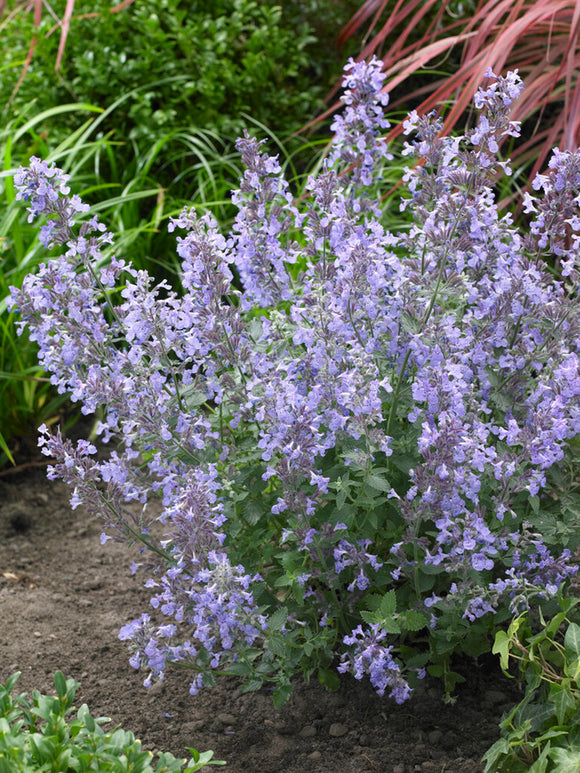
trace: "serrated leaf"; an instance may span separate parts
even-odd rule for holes
[[[253,678],[243,683],[240,689],[240,691],[244,693],[249,692],[253,692],[259,690],[263,684],[263,680],[258,678]]]
[[[396,610],[396,593],[392,588],[389,592],[384,595],[381,602],[380,611],[385,618],[390,616],[394,614]]]
[[[283,704],[287,702],[292,692],[292,684],[284,684],[276,687],[273,694],[273,700],[275,708],[280,708]]]
[[[206,393],[194,390],[183,395],[185,402],[188,408],[193,408],[202,405],[208,401],[208,397]]]
[[[382,596],[376,593],[370,593],[364,597],[364,603],[367,609],[371,611],[378,611],[382,600]]]
[[[244,520],[249,524],[253,526],[258,522],[263,515],[265,511],[263,507],[260,503],[253,500],[244,505],[243,510]]]
[[[236,662],[231,664],[228,668],[228,672],[240,676],[247,676],[251,674],[252,670],[248,663]]]
[[[334,522],[336,523],[340,522],[345,524],[348,527],[352,526],[356,513],[356,509],[352,505],[348,504],[344,504],[341,508],[337,508],[334,513],[333,518]]]
[[[375,612],[371,612],[366,610],[362,610],[360,614],[364,622],[368,625],[374,625],[378,623],[381,619],[381,615]]]
[[[416,459],[411,456],[403,454],[394,454],[390,459],[395,467],[407,475],[411,469],[416,466]]]
[[[390,492],[392,487],[388,480],[379,476],[375,474],[371,473],[365,478],[365,482],[372,488],[380,492],[386,493]]]
[[[567,655],[572,655],[577,658],[580,657],[580,626],[572,622],[569,625],[564,638],[564,645]]]
[[[401,627],[398,621],[392,618],[385,618],[380,621],[381,628],[386,632],[392,634],[397,634],[401,633]]]
[[[287,655],[288,649],[287,644],[281,636],[274,636],[269,639],[268,644],[268,649],[275,655],[282,658]]]
[[[272,614],[268,619],[268,628],[273,631],[277,631],[281,630],[287,621],[288,615],[288,611],[286,607],[281,607]]]
[[[429,618],[425,615],[415,610],[410,610],[405,613],[403,623],[405,628],[409,631],[419,631],[429,623]]]

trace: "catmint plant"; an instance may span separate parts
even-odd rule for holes
[[[379,60],[346,66],[344,113],[335,120],[332,150],[320,173],[309,178],[302,203],[295,200],[278,161],[247,133],[237,144],[246,170],[232,199],[239,211],[229,234],[211,217],[187,209],[170,221],[182,267],[179,286],[172,288],[114,255],[113,237],[97,219],[84,220],[85,205],[70,194],[66,174],[35,158],[15,176],[18,197],[28,205],[31,219],[44,218],[40,239],[63,250],[10,294],[54,384],[95,417],[103,451],[40,427],[42,451],[52,459],[48,477],[63,479],[72,489],[71,503],[103,519],[103,537],[136,545],[133,567],[151,591],[151,608],[123,627],[133,667],[143,669],[147,686],[173,663],[190,670],[192,695],[221,672],[241,676],[248,691],[272,682],[277,705],[289,696],[293,674],[315,675],[330,688],[338,685],[338,672],[368,677],[377,691],[403,703],[426,670],[444,676],[448,690],[459,677],[450,669],[452,654],[485,652],[503,619],[554,592],[577,570],[570,559],[577,542],[572,441],[580,434],[580,335],[578,285],[580,154],[560,150],[523,204],[532,218],[522,231],[495,204],[494,185],[499,174],[510,174],[509,162],[499,156],[504,139],[520,134],[508,111],[523,88],[517,73],[488,74],[474,101],[480,118],[463,136],[443,137],[438,117],[412,114],[404,124],[407,192],[400,205],[413,217],[409,230],[392,234],[381,217],[380,170],[391,158],[383,137],[387,99]]]

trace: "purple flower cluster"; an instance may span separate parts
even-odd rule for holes
[[[188,562],[183,557],[160,578],[147,580],[146,587],[158,589],[150,601],[153,607],[160,610],[167,617],[172,617],[176,623],[153,626],[150,616],[145,615],[123,627],[118,638],[130,641],[131,664],[135,669],[145,666],[151,671],[144,684],[149,687],[152,677],[162,679],[167,661],[200,671],[198,658],[201,649],[206,654],[211,668],[217,670],[224,662],[228,662],[236,644],[242,642],[249,647],[262,637],[267,625],[266,618],[260,614],[254,602],[250,586],[262,579],[257,575],[253,577],[246,575],[242,566],[232,566],[226,553],[209,551],[206,566],[194,575],[188,574],[185,568]],[[203,685],[203,673],[199,671],[191,682],[190,691],[194,696]],[[178,624],[186,625],[191,637],[184,641],[177,641]]]
[[[410,696],[412,690],[402,676],[400,667],[392,657],[393,646],[381,644],[388,637],[385,631],[376,623],[366,633],[360,625],[353,631],[351,635],[344,638],[344,643],[353,648],[353,651],[343,654],[338,670],[342,673],[352,673],[356,679],[362,679],[363,675],[368,675],[371,683],[376,690],[379,696],[383,696],[386,690],[390,690],[389,695],[399,704],[404,703]]]
[[[575,287],[580,228],[580,153],[557,152],[524,205],[534,217],[525,237],[495,205],[494,180],[510,166],[496,155],[504,138],[519,134],[508,110],[523,88],[516,72],[500,78],[490,72],[475,100],[480,119],[464,137],[442,137],[438,118],[412,114],[405,123],[405,153],[424,159],[404,174],[411,195],[400,204],[414,217],[409,231],[392,234],[381,220],[374,185],[380,165],[390,158],[382,134],[387,127],[381,63],[376,60],[346,65],[344,111],[333,123],[335,138],[327,165],[307,182],[308,199],[299,210],[277,160],[246,134],[238,143],[245,171],[232,200],[239,210],[230,235],[224,235],[213,217],[186,210],[170,221],[169,230],[180,229],[181,286],[178,291],[102,251],[113,239],[96,217],[74,225],[87,207],[68,191],[66,174],[37,159],[15,176],[18,197],[29,204],[30,218],[49,217],[40,234],[44,245],[63,245],[66,251],[11,291],[11,305],[17,307],[53,383],[90,413],[100,411],[97,433],[116,448],[105,459],[86,441],[75,445],[42,428],[42,451],[55,460],[49,473],[72,486],[72,502],[103,518],[106,538],[140,542],[148,552],[152,606],[171,623],[143,616],[121,630],[132,649],[132,664],[161,679],[166,663],[180,661],[197,672],[191,692],[203,685],[203,669],[225,670],[262,648],[267,666],[293,637],[320,635],[324,654],[338,637],[347,647],[338,670],[369,676],[376,689],[402,702],[411,693],[381,625],[352,627],[363,595],[387,584],[414,589],[419,617],[429,608],[433,628],[441,605],[454,605],[471,622],[543,587],[551,593],[575,571],[567,551],[558,554],[522,528],[532,500],[545,493],[553,467],[566,460],[570,440],[580,432],[580,301]],[[294,605],[282,627],[267,625],[277,602]],[[439,579],[426,592],[416,585],[420,567]],[[563,278],[555,280],[540,257],[555,255]],[[150,505],[161,497],[161,515]]]

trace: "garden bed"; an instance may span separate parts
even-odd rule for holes
[[[498,671],[495,659],[467,662],[458,668],[467,680],[458,689],[455,705],[443,704],[440,684],[426,680],[408,703],[398,707],[392,700],[378,698],[368,682],[343,677],[340,691],[332,694],[317,684],[296,684],[292,701],[275,711],[269,691],[241,695],[236,680],[225,680],[193,697],[189,696],[187,674],[169,672],[165,682],[148,690],[142,687],[142,675],[130,668],[126,647],[116,638],[120,627],[148,608],[149,591],[141,587],[142,580],[128,571],[130,547],[111,543],[100,545],[100,523],[69,507],[66,486],[46,481],[43,469],[32,468],[16,474],[5,474],[0,480],[0,679],[3,683],[13,671],[22,671],[16,691],[37,689],[53,693],[53,673],[59,669],[82,684],[76,696],[76,706],[86,702],[94,716],[104,715],[136,734],[147,748],[165,750],[185,757],[185,747],[214,750],[216,758],[226,760],[228,773],[340,773],[348,771],[359,773],[410,773],[419,772],[472,773],[484,770],[479,758],[499,736],[498,723],[503,711],[520,699],[517,690]]]

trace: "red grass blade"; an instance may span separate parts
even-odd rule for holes
[[[355,34],[358,30],[377,10],[379,14],[385,9],[388,0],[367,0],[353,16],[340,32],[337,38],[337,47],[343,46],[346,41]]]
[[[118,13],[124,10],[132,4],[136,0],[122,0],[122,2],[115,6],[110,9],[110,13],[113,14]]]
[[[64,16],[62,22],[62,28],[55,66],[55,72],[58,72],[63,56],[70,25],[70,21],[74,10],[75,0],[67,0]]]
[[[363,41],[359,58],[366,58],[375,53],[389,40],[389,48],[383,58],[388,90],[393,91],[439,56],[448,55],[455,45],[462,46],[461,66],[446,78],[418,88],[392,101],[393,107],[419,99],[418,112],[423,113],[433,108],[441,109],[443,103],[453,100],[453,106],[445,118],[443,131],[450,132],[468,108],[485,71],[490,67],[499,74],[505,70],[518,68],[527,89],[514,106],[513,120],[524,121],[537,116],[535,136],[520,145],[515,154],[528,157],[535,149],[537,167],[547,159],[551,143],[559,143],[562,148],[573,149],[580,143],[580,0],[480,0],[472,17],[444,25],[445,13],[452,0],[398,0],[381,27],[369,42]],[[367,0],[340,33],[339,43],[343,43],[376,13],[367,36],[374,30],[385,4],[375,0]],[[413,33],[419,23],[429,22],[427,31],[417,40]],[[547,105],[562,104],[564,109],[546,113]],[[545,131],[539,128],[542,120],[550,120],[551,124]],[[389,135],[391,139],[402,131],[397,126]]]

